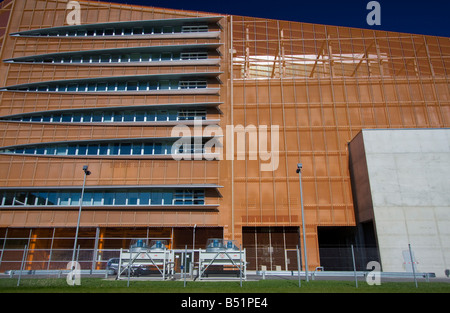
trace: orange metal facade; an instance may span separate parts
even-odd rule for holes
[[[217,38],[128,38],[118,39],[92,38],[14,37],[11,33],[67,25],[67,1],[14,0],[2,2],[0,20],[2,37],[1,60],[43,54],[121,48],[197,44],[218,44],[220,62],[214,65],[190,64],[155,66],[129,65],[121,66],[85,64],[15,64],[4,62],[0,64],[0,87],[59,80],[178,73],[220,73],[213,87],[220,89],[217,94],[163,93],[159,94],[91,94],[1,91],[0,117],[33,112],[93,108],[203,103],[221,103],[207,109],[207,119],[216,120],[224,134],[227,125],[254,125],[257,129],[267,125],[270,134],[278,125],[278,166],[272,171],[261,171],[260,165],[269,161],[250,157],[249,142],[243,159],[226,157],[228,136],[224,136],[223,160],[188,160],[176,161],[170,158],[94,157],[47,156],[0,154],[0,185],[4,187],[54,187],[81,186],[83,182],[82,166],[88,163],[91,173],[85,186],[128,186],[213,184],[219,186],[205,192],[205,204],[218,205],[213,208],[181,207],[170,209],[123,207],[119,208],[89,207],[82,212],[81,227],[100,228],[104,234],[108,228],[169,227],[222,227],[224,237],[245,243],[242,230],[257,227],[299,227],[301,223],[298,175],[295,170],[298,162],[303,164],[302,178],[309,267],[313,269],[320,264],[317,226],[356,226],[348,162],[348,143],[362,128],[435,128],[450,127],[450,102],[448,72],[450,65],[450,39],[437,37],[243,17],[104,3],[79,1],[81,8],[81,24],[221,16],[208,30],[221,33]],[[23,122],[1,120],[0,125],[0,147],[68,141],[170,137],[174,125],[114,124],[93,123],[86,125],[65,123]],[[20,208],[2,207],[0,211],[0,228],[6,229],[75,228],[79,207],[46,209],[25,206]]]

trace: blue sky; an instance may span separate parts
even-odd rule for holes
[[[323,24],[403,32],[450,37],[450,0],[427,0],[423,1],[413,0],[379,0],[381,8],[381,25],[369,26],[366,21],[367,14],[371,11],[366,9],[366,5],[371,0],[347,0],[343,1],[331,0],[274,0],[265,1],[260,0],[158,0],[109,0],[115,3],[123,3],[179,9],[194,10],[217,13],[239,15]]]

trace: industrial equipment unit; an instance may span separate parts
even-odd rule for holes
[[[167,244],[165,240],[152,240],[148,246],[144,240],[138,239],[131,245],[129,250],[125,250],[121,249],[117,279],[130,276],[140,276],[155,273],[164,280],[174,276],[174,251],[166,248]]]
[[[241,279],[246,279],[246,250],[238,248],[235,241],[213,238],[207,241],[206,249],[199,249],[199,280],[207,278],[212,274],[216,277],[225,278],[231,278],[235,277]],[[236,274],[236,268],[238,275],[234,276],[232,275]]]

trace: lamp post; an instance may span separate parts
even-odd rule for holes
[[[197,224],[195,224],[193,230],[193,250],[195,250],[195,240],[196,230]]]
[[[74,264],[76,251],[78,237],[80,222],[80,220],[82,208],[84,193],[85,186],[86,180],[86,176],[91,174],[90,170],[89,172],[88,169],[88,165],[84,165],[83,168],[84,174],[84,178],[82,188],[82,192],[81,192],[79,209],[77,225],[76,230],[74,246],[73,250],[72,261],[72,269],[76,268]]]
[[[301,175],[302,163],[298,163],[296,173],[300,174],[299,175],[300,190],[301,204],[302,227],[303,239],[304,258],[305,260],[305,273],[307,283],[309,281],[308,272],[308,262],[307,258],[306,239],[305,225],[304,214],[303,198],[302,187],[302,182]]]

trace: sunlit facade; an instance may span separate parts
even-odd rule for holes
[[[328,264],[321,249],[373,231],[373,225],[361,226],[355,213],[349,162],[348,144],[362,129],[449,128],[449,94],[450,42],[448,38],[207,13],[97,2],[79,1],[80,24],[68,25],[67,15],[75,9],[67,7],[67,1],[13,0],[2,2],[0,14],[1,51],[0,116],[0,241],[3,250],[0,271],[15,267],[13,250],[29,245],[28,268],[63,268],[70,259],[50,253],[59,249],[71,257],[80,203],[83,207],[80,228],[80,250],[87,253],[80,261],[84,268],[101,269],[118,248],[126,248],[133,238],[165,239],[173,249],[204,247],[207,239],[217,237],[236,240],[247,250],[249,269],[292,270],[297,268],[295,247],[302,246],[300,186],[296,163],[302,163],[302,182],[309,269]],[[192,132],[188,142],[174,150],[174,144],[181,136],[172,132],[179,125]],[[239,149],[238,125],[248,132],[243,154]],[[84,164],[89,166],[85,197],[80,199]],[[213,151],[206,150],[213,137],[221,142]],[[252,129],[267,130],[267,138],[257,135]],[[376,247],[376,241],[368,239],[364,244]]]

